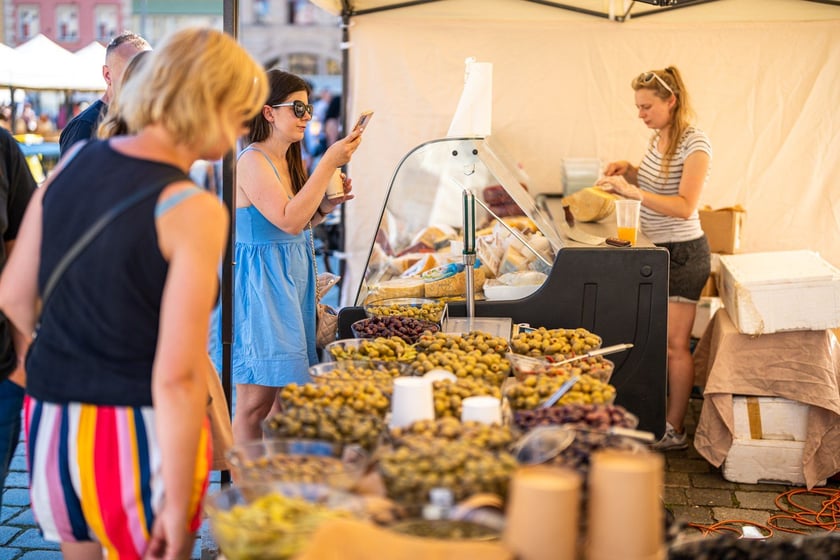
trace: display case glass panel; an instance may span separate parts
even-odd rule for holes
[[[474,276],[477,298],[518,299],[538,289],[544,281],[564,241],[550,215],[539,208],[528,188],[528,178],[497,142],[488,137],[436,139],[417,146],[400,161],[391,179],[375,238],[372,242],[364,278],[356,299],[357,304],[396,297],[427,297],[449,299],[463,298],[465,293],[463,245],[465,210],[470,208],[468,193],[474,195],[475,205],[475,251],[477,262]]]

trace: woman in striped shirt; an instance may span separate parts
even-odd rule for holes
[[[640,225],[643,232],[655,245],[668,248],[670,256],[668,324],[668,398],[665,436],[653,446],[661,450],[687,448],[684,419],[694,381],[694,369],[689,343],[697,302],[710,271],[710,256],[709,245],[700,225],[697,208],[701,192],[708,178],[712,152],[708,137],[691,124],[692,111],[685,86],[677,68],[670,66],[662,70],[644,72],[632,81],[639,118],[654,132],[647,150],[638,168],[626,161],[609,162],[598,185],[621,196],[641,201]]]

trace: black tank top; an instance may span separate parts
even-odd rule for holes
[[[152,406],[151,377],[157,341],[161,299],[168,266],[159,250],[154,214],[159,192],[127,211],[109,225],[78,257],[66,270],[42,312],[40,329],[26,359],[27,391],[37,399],[57,403],[80,402],[100,405]],[[183,172],[172,165],[129,157],[114,151],[106,141],[93,141],[86,144],[50,185],[43,199],[43,223],[38,286],[41,294],[53,270],[67,251],[84,233],[95,220],[132,193],[169,178],[171,182],[189,180]]]

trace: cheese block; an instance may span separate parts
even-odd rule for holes
[[[464,270],[454,275],[438,280],[425,282],[424,287],[424,297],[431,298],[465,295],[466,291],[466,274]],[[474,269],[474,286],[475,292],[479,292],[485,281],[486,277],[484,267]]]
[[[511,244],[505,252],[498,270],[498,276],[527,269],[529,260]]]
[[[384,299],[403,298],[420,298],[424,297],[424,281],[420,278],[397,278],[381,282],[370,287],[368,295],[366,299],[367,303]]]
[[[569,207],[576,221],[585,222],[594,222],[602,220],[613,214],[615,209],[614,202],[618,197],[597,187],[589,187],[563,198],[562,204]]]
[[[406,277],[419,276],[423,273],[439,265],[437,258],[434,253],[429,253],[423,255],[420,259],[402,273],[401,277]]]

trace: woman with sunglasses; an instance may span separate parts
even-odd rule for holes
[[[361,131],[354,131],[328,148],[310,176],[306,174],[301,145],[306,128],[312,118],[308,84],[296,75],[275,69],[268,71],[269,95],[261,111],[250,123],[249,144],[239,155],[236,182],[236,223],[232,373],[236,391],[233,431],[235,444],[261,438],[261,422],[272,412],[280,388],[290,383],[308,382],[308,368],[318,362],[316,347],[316,279],[311,230],[340,204],[353,198],[350,179],[344,178],[344,197],[328,198],[325,194],[330,178],[338,168],[348,163],[361,141]],[[216,366],[221,370],[220,314],[217,308],[210,340],[210,352]]]
[[[686,88],[677,67],[642,73],[632,81],[639,118],[654,131],[647,149],[638,167],[624,161],[608,163],[604,176],[597,184],[621,196],[641,201],[640,228],[654,244],[668,249],[670,256],[668,323],[668,397],[665,435],[653,447],[661,450],[686,448],[688,444],[684,428],[684,419],[694,382],[694,368],[690,348],[690,338],[697,302],[710,272],[710,252],[708,243],[700,225],[697,208],[701,192],[708,179],[712,152],[708,136],[690,124],[693,113]]]

